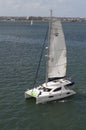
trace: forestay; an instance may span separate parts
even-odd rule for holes
[[[59,78],[65,77],[66,73],[66,66],[67,62],[66,53],[66,48],[64,36],[61,23],[60,21],[53,21],[51,24],[50,30],[49,43],[49,50],[48,54],[49,52],[48,59],[48,79]]]

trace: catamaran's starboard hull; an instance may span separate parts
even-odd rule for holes
[[[69,93],[60,94],[62,93],[54,95],[50,95],[42,97],[37,97],[36,100],[36,104],[49,102],[54,101],[58,100],[57,101],[64,99],[65,99],[74,95],[75,94],[76,94],[74,91],[70,93],[68,92]]]

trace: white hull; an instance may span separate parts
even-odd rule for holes
[[[25,98],[30,98],[32,97],[36,98],[36,104],[47,102],[49,102],[55,100],[61,100],[61,99],[69,97],[75,94],[75,92],[67,87],[63,86],[62,84],[58,84],[58,82],[56,82],[50,81],[52,82],[48,82],[46,87],[46,83],[42,84],[43,85],[36,88],[29,90],[28,89],[25,93]]]
[[[59,100],[64,99],[71,96],[75,94],[75,92],[71,90],[71,91],[66,92],[68,91],[64,92],[62,92],[55,94],[49,94],[45,96],[40,96],[36,98],[36,104],[48,102],[56,100]]]

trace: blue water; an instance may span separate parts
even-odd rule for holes
[[[86,23],[77,23],[79,22],[73,23],[62,23],[66,41],[67,49],[67,56],[68,60],[67,71],[67,75],[72,77],[75,82],[75,84],[73,88],[77,93],[75,96],[68,99],[63,102],[55,102],[43,104],[36,105],[34,100],[25,100],[24,95],[24,93],[27,88],[32,88],[39,59],[41,48],[44,41],[45,36],[48,25],[48,23],[38,22],[34,22],[32,26],[31,27],[29,22],[0,22],[0,130],[86,130],[86,58]],[[45,57],[43,57],[38,77],[37,84],[43,83],[45,79]]]

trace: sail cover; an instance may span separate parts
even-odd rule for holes
[[[64,36],[61,23],[60,21],[53,21],[51,24],[50,30],[49,43],[48,62],[48,79],[52,79],[65,77],[66,73],[66,66],[67,62],[66,53],[66,48]]]

